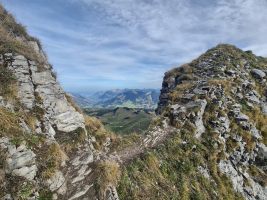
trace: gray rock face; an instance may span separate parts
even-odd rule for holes
[[[24,104],[26,108],[31,109],[34,107],[34,98],[35,100],[34,93],[34,86],[31,80],[29,68],[29,64],[27,59],[23,56],[19,55],[15,56],[6,56],[8,55],[4,56],[4,59],[12,62],[12,65],[9,66],[10,69],[15,72],[14,74],[16,77],[18,81],[19,86],[18,95],[20,99],[22,104]]]
[[[251,200],[265,200],[267,196],[267,188],[260,185],[248,176],[248,174],[246,174],[246,179],[250,182],[250,186],[248,186],[244,187],[243,185],[245,180],[243,175],[242,171],[236,170],[236,169],[230,161],[221,161],[219,164],[219,169],[230,178],[233,184],[234,189],[242,194],[246,199]]]
[[[29,129],[29,124],[25,122],[23,118],[20,119],[21,128],[27,133],[45,135],[45,143],[49,144],[52,141],[56,142],[54,136],[57,134],[63,134],[72,132],[79,128],[85,128],[83,115],[76,111],[72,104],[67,99],[63,90],[53,75],[51,68],[46,59],[42,51],[36,43],[32,43],[36,52],[46,61],[41,66],[34,61],[28,60],[24,56],[10,53],[0,56],[0,62],[5,63],[15,76],[17,80],[18,90],[18,97],[26,112],[36,114],[37,118],[34,123],[35,129],[31,127]],[[38,171],[37,167],[40,163],[33,151],[29,149],[23,144],[17,147],[9,142],[9,138],[0,138],[0,151],[6,151],[5,170],[5,174],[17,177],[18,176],[23,177],[29,181],[34,182],[35,185],[41,184],[45,184],[49,190],[53,192],[53,198],[56,199],[60,197],[76,199],[86,198],[88,190],[92,188],[94,180],[90,180],[90,184],[87,182],[92,170],[88,165],[94,161],[93,150],[94,148],[89,140],[85,143],[81,151],[72,154],[77,154],[74,161],[61,166],[60,170],[56,171],[55,175],[48,180],[44,181],[40,176],[36,176]],[[13,112],[14,106],[0,96],[0,106],[4,107]],[[68,172],[78,176],[68,179]],[[66,193],[69,189],[72,193]],[[13,199],[13,193],[9,197]],[[39,197],[36,193],[35,198]]]
[[[195,125],[196,129],[195,134],[198,139],[204,131],[205,133],[205,128],[203,122],[203,116],[207,103],[206,99],[202,100],[190,101],[189,103],[183,104],[175,104],[171,106],[172,117],[174,121],[178,122],[183,124],[187,118],[190,118],[192,123]]]
[[[213,134],[212,142],[209,146],[224,155],[218,163],[218,169],[230,179],[234,190],[241,194],[246,200],[265,200],[267,197],[267,188],[259,177],[257,177],[250,171],[253,166],[265,178],[267,168],[266,147],[263,143],[264,135],[265,128],[257,122],[257,115],[254,120],[248,113],[253,112],[259,113],[259,106],[262,111],[258,115],[266,115],[267,111],[266,94],[266,71],[252,68],[246,59],[240,60],[241,65],[236,65],[232,63],[232,57],[223,53],[220,49],[216,49],[188,64],[185,70],[174,69],[166,73],[163,81],[162,92],[160,98],[158,113],[168,114],[171,124],[178,127],[187,128],[191,131],[191,126],[193,123],[196,130],[196,136],[200,137],[202,133]],[[209,168],[199,166],[197,171],[212,182],[214,177],[209,172]],[[193,80],[180,81],[178,82],[174,81],[185,75],[192,77],[197,77]],[[186,121],[191,122],[190,127],[184,127]],[[191,141],[183,141],[182,144],[186,146]],[[226,57],[223,62],[220,58],[221,54]],[[199,141],[206,140],[203,136]],[[228,61],[232,65],[227,65]],[[206,104],[203,100],[207,99]],[[229,145],[230,142],[235,145]],[[197,103],[199,106],[194,107]]]
[[[240,113],[235,116],[236,120],[240,122],[241,121],[248,121],[249,119],[250,118],[246,115],[242,113]]]
[[[261,109],[264,115],[267,115],[267,103],[266,102],[262,102],[261,107]]]
[[[195,133],[197,138],[198,138],[202,135],[201,134],[205,132],[205,128],[203,122],[203,116],[207,103],[207,101],[205,100],[200,100],[196,101],[198,108],[199,106],[199,111],[197,113],[196,117],[195,124],[197,128],[196,133]]]
[[[14,111],[14,106],[8,102],[4,100],[4,99],[1,95],[0,97],[0,107],[3,107],[11,111]]]
[[[203,175],[205,178],[210,179],[210,174],[209,170],[205,167],[205,168],[201,166],[199,166],[198,169],[199,173]]]
[[[256,69],[252,69],[251,72],[251,73],[255,78],[262,79],[266,76],[265,72],[261,71],[263,70]]]
[[[69,200],[73,200],[82,198],[88,191],[93,185],[84,185],[83,188],[79,188],[82,189],[76,193],[70,198],[69,199]]]
[[[107,191],[107,193],[106,191],[107,195],[106,199],[109,200],[119,200],[119,198],[115,187],[114,186],[110,186]]]
[[[267,160],[267,147],[263,144],[259,144],[258,149],[259,147],[259,156],[263,159]]]
[[[5,162],[6,165],[5,170],[6,173],[11,174],[15,176],[20,176],[25,178],[29,180],[33,180],[36,175],[37,169],[37,167],[35,163],[35,159],[36,155],[23,144],[18,147],[17,147],[10,142],[8,138],[0,138],[0,147],[1,151],[6,151],[7,154]]]
[[[65,178],[62,173],[63,172],[57,171],[54,175],[54,176],[47,180],[46,183],[51,191],[53,191],[53,192],[57,190],[61,189],[60,192],[61,194],[65,194],[65,193],[67,189],[65,183],[64,185],[65,181]]]
[[[67,100],[64,92],[56,80],[52,75],[51,68],[44,64],[42,71],[38,68],[35,62],[27,59],[23,55],[5,54],[3,58],[5,62],[9,63],[9,69],[13,71],[18,81],[19,91],[18,95],[22,104],[28,109],[31,110],[38,106],[44,110],[44,114],[42,122],[46,129],[45,134],[46,134],[52,137],[54,136],[55,132],[52,127],[56,127],[58,131],[66,132],[70,132],[80,127],[84,128],[84,119],[82,115],[75,110],[72,106]]]

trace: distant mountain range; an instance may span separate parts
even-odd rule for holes
[[[115,90],[111,90],[103,91],[92,93],[71,93],[72,96],[75,102],[85,109],[85,107],[102,108],[113,108],[120,107],[137,108],[156,109],[159,98],[160,90],[158,89],[117,89]]]

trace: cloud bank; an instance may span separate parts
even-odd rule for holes
[[[259,55],[267,56],[267,27],[265,23],[267,19],[267,0],[167,0],[64,0],[49,0],[45,1],[39,0],[0,0],[17,18],[21,22],[26,25],[31,33],[41,39],[51,61],[59,75],[60,79],[66,90],[79,91],[119,88],[160,88],[164,72],[173,67],[178,66],[183,63],[188,62],[208,49],[220,43],[231,43],[245,50],[250,49]]]

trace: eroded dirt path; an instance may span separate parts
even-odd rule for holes
[[[139,144],[128,147],[120,151],[107,155],[109,161],[110,160],[114,160],[122,165],[137,157],[141,154],[145,152],[146,150],[154,148],[161,144],[167,139],[168,139],[171,134],[175,133],[179,133],[179,130],[169,125],[168,125],[166,121],[162,127],[156,127],[152,130],[148,131],[148,132],[141,140]]]

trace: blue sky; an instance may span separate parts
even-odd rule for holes
[[[40,39],[51,63],[57,72],[59,80],[66,90],[78,92],[120,88],[160,88],[164,72],[183,63],[188,62],[208,49],[219,43],[231,43],[245,50],[250,49],[260,56],[267,56],[267,25],[267,0],[0,0],[0,1],[20,22],[26,26],[30,34]]]

